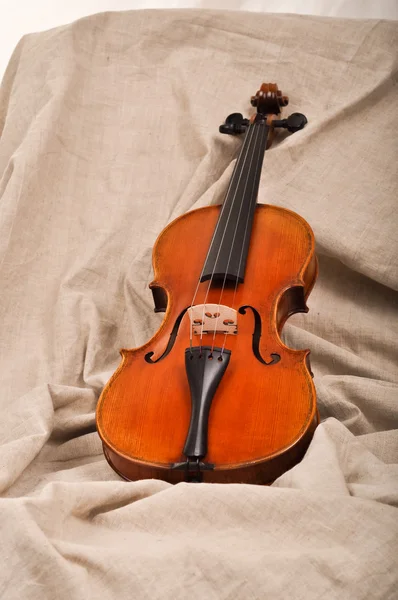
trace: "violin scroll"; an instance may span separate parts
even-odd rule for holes
[[[267,114],[278,114],[281,112],[281,108],[287,106],[289,102],[289,98],[283,94],[281,90],[278,89],[278,85],[274,83],[263,83],[255,95],[251,97],[251,102],[252,106],[256,107],[258,113]]]

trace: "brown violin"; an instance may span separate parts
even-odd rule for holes
[[[257,197],[264,155],[279,127],[294,133],[303,128],[307,121],[305,115],[294,113],[286,119],[280,119],[281,108],[289,102],[275,84],[263,84],[250,103],[258,110],[248,120],[238,113],[231,114],[220,128],[220,133],[244,136],[223,203],[193,210],[171,222],[160,234],[153,249],[154,281],[150,284],[156,311],[165,311],[163,322],[155,335],[141,347],[121,350],[121,364],[103,389],[97,408],[97,427],[109,465],[126,480],[155,478],[174,483],[182,481],[200,482],[269,484],[303,458],[319,421],[308,350],[293,350],[282,343],[281,332],[287,318],[296,312],[308,312],[306,300],[315,282],[318,270],[313,232],[305,220],[295,212],[275,206],[258,204]]]

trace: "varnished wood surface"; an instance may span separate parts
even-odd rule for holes
[[[306,311],[304,298],[308,296],[317,275],[313,233],[307,223],[295,213],[269,205],[257,205],[244,284],[239,285],[235,297],[233,289],[224,290],[220,303],[236,309],[243,305],[252,305],[259,313],[262,320],[261,354],[267,362],[271,353],[280,353],[281,361],[269,367],[260,363],[252,353],[253,316],[250,310],[238,317],[238,336],[227,336],[226,347],[232,352],[229,366],[215,394],[210,412],[208,453],[204,460],[215,465],[215,471],[206,473],[205,480],[218,481],[234,480],[266,483],[300,460],[310,440],[317,421],[315,388],[306,364],[307,350],[298,351],[287,348],[280,339],[279,332],[288,314],[298,310]],[[176,319],[183,309],[190,306],[220,210],[218,205],[190,212],[171,223],[160,235],[153,251],[154,280],[152,286],[164,288],[169,299],[164,321],[158,331],[143,347],[122,350],[122,363],[102,392],[97,409],[97,426],[111,464],[126,478],[160,477],[171,482],[182,477],[170,471],[170,464],[185,460],[182,452],[190,421],[190,394],[185,369],[185,350],[189,345],[189,318],[187,314],[182,319],[174,347],[168,356],[155,364],[148,364],[144,359],[145,353],[154,352],[153,361],[163,353]],[[194,304],[203,304],[208,287],[208,282],[201,283]],[[220,300],[220,289],[211,289],[206,302],[217,304]],[[223,346],[225,336],[216,334],[215,346]],[[297,286],[305,288],[303,295],[287,291]],[[212,335],[203,337],[203,345],[211,345]],[[193,345],[199,345],[198,338],[194,337]]]

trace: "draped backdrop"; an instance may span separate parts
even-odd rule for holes
[[[397,285],[397,77],[396,64],[398,22],[197,10],[151,10],[97,14],[66,26],[24,37],[15,49],[2,84],[0,103],[0,250],[1,498],[0,597],[7,599],[205,599],[394,599],[398,588]],[[163,315],[154,314],[149,283],[152,278],[151,253],[155,238],[172,219],[192,209],[222,202],[241,140],[218,134],[218,127],[230,112],[251,115],[250,98],[263,82],[276,82],[291,101],[284,113],[305,112],[308,127],[290,137],[282,134],[265,156],[258,200],[296,211],[309,222],[316,237],[320,275],[308,302],[310,313],[292,317],[284,328],[284,341],[293,348],[309,348],[322,421],[302,462],[270,486],[191,484],[170,485],[155,479],[125,483],[107,466],[95,427],[95,410],[100,391],[120,362],[119,348],[143,345],[158,328]],[[189,254],[176,257],[183,269],[189,269]]]

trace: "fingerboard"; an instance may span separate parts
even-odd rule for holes
[[[245,138],[233,172],[229,186],[212,239],[201,277],[202,282],[210,279],[214,281],[230,281],[243,283],[256,204],[263,160],[269,131],[269,127],[261,115],[257,115],[256,120],[250,125],[245,133]]]

